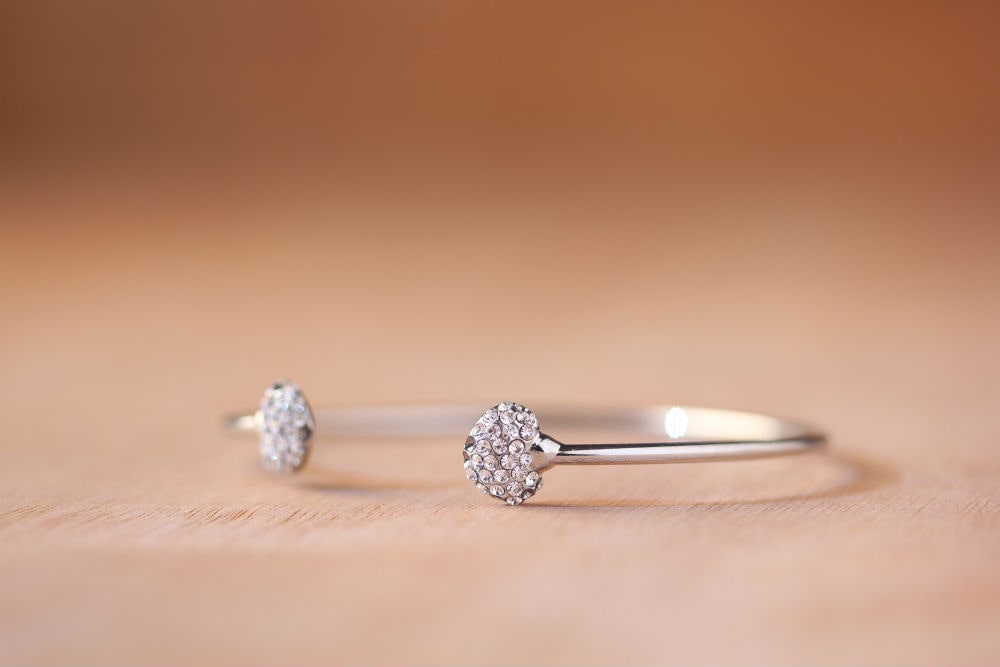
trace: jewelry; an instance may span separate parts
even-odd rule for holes
[[[262,466],[266,469],[278,472],[296,472],[306,464],[310,450],[310,442],[315,429],[313,413],[304,395],[297,384],[279,379],[266,389],[258,410],[252,414],[227,417],[226,423],[229,428],[237,430],[258,430],[260,438],[259,450]]]
[[[766,457],[799,453],[820,448],[827,440],[822,433],[803,424],[749,412],[678,406],[616,409],[556,409],[544,411],[546,423],[560,428],[622,433],[634,441],[621,443],[565,444],[542,432],[535,412],[518,403],[504,402],[486,410],[472,426],[463,448],[465,474],[481,492],[514,506],[533,496],[542,487],[542,473],[558,464],[609,464],[713,461]],[[256,414],[229,417],[228,426],[241,430],[259,430],[261,459],[266,468],[287,472],[299,470],[308,459],[310,439],[317,428],[336,436],[406,436],[453,435],[463,431],[475,409],[468,406],[421,406],[338,408],[325,410],[315,417],[302,392],[293,382],[278,381],[268,388]]]

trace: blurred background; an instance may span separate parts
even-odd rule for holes
[[[997,659],[997,555],[1000,297],[1000,9],[995,2],[232,2],[6,1],[0,3],[0,358],[5,467],[0,472],[5,547],[0,656],[7,662],[257,662],[497,663],[718,662],[989,662]],[[383,476],[357,490],[322,494],[257,478],[251,455],[217,431],[219,414],[255,402],[266,383],[281,375],[299,380],[315,404],[408,401],[679,402],[787,413],[829,427],[838,452],[865,462],[829,496],[809,496],[818,477],[789,468],[734,467],[733,472],[577,471],[546,482],[552,505],[581,510],[523,521],[547,561],[569,564],[523,620],[513,600],[494,600],[499,626],[524,642],[455,640],[453,626],[475,609],[459,592],[473,560],[499,558],[482,547],[483,531],[516,524],[477,499],[450,464],[458,449],[445,442],[420,469],[381,460]],[[292,569],[335,564],[325,575],[291,573],[284,589],[255,583],[280,557]],[[371,462],[349,451],[328,461],[367,476]],[[524,627],[544,621],[565,639],[559,648]],[[592,598],[607,601],[603,625],[585,611]],[[381,642],[389,607],[399,641]],[[733,628],[732,643],[712,639],[719,623]],[[273,606],[233,605],[241,594]]]

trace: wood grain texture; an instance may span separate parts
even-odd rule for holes
[[[1000,664],[1000,213],[996,3],[833,2],[423,3],[5,2],[0,11],[0,665],[211,665]],[[306,473],[276,479],[257,469],[254,440],[222,431],[222,414],[254,406],[267,383],[280,376],[299,380],[315,405],[410,402],[680,403],[755,410],[807,420],[833,434],[828,455],[733,463],[555,469],[531,503],[510,509],[475,494],[461,472],[462,432],[451,441],[320,442]]]
[[[999,657],[1000,472],[996,342],[1000,333],[995,192],[937,188],[934,195],[965,214],[946,223],[908,197],[842,204],[802,224],[804,210],[777,210],[778,189],[731,205],[687,206],[678,198],[608,227],[602,207],[558,208],[579,226],[532,220],[540,208],[522,203],[484,213],[478,204],[418,207],[314,190],[267,198],[186,190],[183,195],[111,181],[79,188],[7,186],[3,207],[3,465],[0,469],[0,661],[9,664],[458,663],[990,663]],[[455,400],[678,401],[765,410],[810,419],[834,433],[830,455],[739,463],[559,469],[549,474],[544,494],[519,509],[500,506],[476,494],[460,474],[460,441],[319,443],[307,474],[277,480],[256,469],[254,442],[221,430],[223,412],[253,405],[264,385],[278,374],[298,378],[316,403]],[[499,236],[533,239],[517,253],[496,246],[497,216],[509,217]],[[532,303],[525,315],[510,315],[503,303]],[[684,205],[684,225],[659,222],[676,214]]]

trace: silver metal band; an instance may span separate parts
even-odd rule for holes
[[[825,444],[823,434],[802,424],[755,413],[692,407],[670,406],[639,408],[581,408],[545,407],[537,413],[521,404],[505,401],[480,412],[480,407],[463,405],[343,407],[314,412],[296,383],[280,380],[267,387],[257,413],[227,418],[230,428],[259,431],[261,461],[266,468],[281,472],[294,472],[304,467],[311,449],[310,441],[317,430],[335,438],[382,437],[444,437],[459,440],[460,433],[467,432],[462,446],[464,474],[480,492],[513,506],[534,497],[543,484],[542,473],[556,464],[616,464],[709,461],[776,456],[804,452]],[[599,444],[562,443],[546,432],[582,432]]]
[[[825,435],[803,424],[756,413],[696,407],[659,406],[643,408],[601,408],[591,409],[541,408],[535,411],[544,423],[546,431],[597,431],[610,434],[609,439],[626,438],[626,442],[609,442],[594,444],[567,444],[541,432],[535,449],[536,465],[540,470],[555,464],[612,464],[710,461],[779,456],[812,450],[825,444]],[[331,408],[313,412],[316,433],[332,437],[366,437],[435,436],[460,437],[483,408],[469,405],[440,405],[436,406],[384,406]],[[256,413],[227,417],[227,426],[237,430],[257,430],[261,417]]]

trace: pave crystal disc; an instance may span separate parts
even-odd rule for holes
[[[531,449],[537,444],[539,436],[538,421],[532,411],[517,403],[504,402],[486,411],[471,430],[463,449],[466,475],[481,492],[512,505],[516,505],[531,497],[541,485],[541,474],[532,467]]]
[[[297,385],[291,382],[277,381],[267,389],[261,402],[258,414],[258,426],[260,434],[260,452],[262,465],[268,469],[281,472],[293,472],[301,468],[306,462],[309,452],[309,442],[314,430],[314,422],[311,410],[303,394]]]

